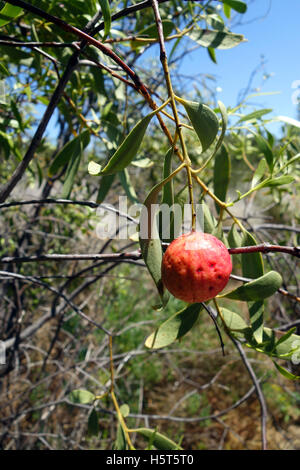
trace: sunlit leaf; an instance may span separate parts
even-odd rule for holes
[[[190,120],[200,141],[203,152],[208,149],[215,139],[217,135],[219,127],[219,121],[217,116],[214,111],[204,104],[199,103],[180,99],[180,101],[184,106]]]
[[[237,300],[246,301],[255,301],[264,299],[269,297],[273,295],[280,287],[282,283],[282,278],[280,274],[274,271],[271,271],[256,279],[250,282],[248,282],[234,290],[221,296],[224,297]]]

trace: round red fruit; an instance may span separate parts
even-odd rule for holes
[[[173,296],[188,303],[204,302],[213,298],[224,289],[228,282],[232,269],[232,263],[230,255],[225,245],[217,238],[212,235],[201,232],[190,232],[179,237],[172,242],[168,247],[163,257],[162,264],[162,280],[164,285]]]

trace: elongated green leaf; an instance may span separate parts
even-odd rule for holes
[[[244,35],[232,33],[228,31],[223,31],[204,29],[197,28],[192,31],[188,36],[203,47],[208,47],[218,49],[229,49],[235,47],[241,43],[246,41]]]
[[[112,174],[121,171],[128,166],[135,157],[139,149],[153,114],[151,113],[138,122],[127,136],[113,155],[107,164],[100,173],[102,174]]]
[[[242,242],[242,238],[237,229],[237,227],[235,223],[234,223],[231,228],[228,234],[228,243],[230,248],[235,248],[240,247]]]
[[[206,203],[204,202],[202,202],[201,207],[202,207],[203,215],[203,222],[204,224],[203,231],[206,233],[212,234],[214,232],[217,225],[217,222],[210,209]]]
[[[145,346],[151,349],[157,349],[165,347],[171,344],[189,332],[197,320],[202,309],[202,305],[196,303],[189,306],[174,314],[157,328],[145,341]]]
[[[230,180],[231,170],[231,166],[229,154],[224,144],[223,144],[219,152],[215,156],[213,181],[214,183],[214,192],[217,197],[222,201],[226,202],[226,196]],[[216,206],[217,211],[221,210],[217,203]]]
[[[224,3],[223,6],[223,10],[225,15],[229,20],[231,16],[231,8],[228,4]]]
[[[168,181],[167,178],[153,187],[144,202],[140,218],[140,231],[139,240],[142,256],[149,272],[155,283],[162,301],[163,307],[168,301],[169,297],[169,293],[164,287],[161,278],[161,266],[163,254],[161,243],[158,232],[156,213],[158,209],[157,204],[158,193],[161,191],[163,187]]]
[[[53,176],[57,173],[59,169],[66,165],[71,159],[73,156],[78,154],[84,148],[88,145],[89,141],[89,131],[85,130],[80,134],[66,144],[64,146],[56,156],[49,169],[49,176]]]
[[[222,319],[223,319],[228,329],[237,332],[242,332],[248,329],[249,328],[247,324],[243,318],[238,314],[237,313],[225,308],[221,308]]]
[[[69,393],[68,397],[69,399],[72,403],[85,404],[92,403],[95,399],[95,395],[89,391],[88,390],[80,389],[76,389]]]
[[[257,186],[257,188],[270,187],[274,187],[281,186],[283,185],[292,183],[294,181],[294,177],[290,175],[285,175],[283,176],[282,176],[266,180]]]
[[[147,428],[139,428],[134,431],[136,432],[149,440],[153,446],[154,445],[158,450],[182,450],[182,448],[172,440],[160,433],[155,430]]]
[[[213,63],[217,64],[216,53],[214,48],[212,47],[208,47],[207,50],[209,56]]]
[[[289,334],[275,331],[269,328],[264,328],[263,337],[263,341],[267,343],[275,335],[275,341],[273,347],[268,349],[267,353],[274,357],[283,358],[293,358],[293,354],[298,363],[300,360],[300,336],[289,332]]]
[[[139,202],[133,185],[132,184],[127,168],[126,168],[118,174],[122,185],[128,198],[133,202],[135,203]]]
[[[208,149],[215,139],[217,135],[219,127],[219,121],[217,115],[206,105],[195,102],[183,100],[180,100],[184,107],[201,143],[202,151],[203,152]]]
[[[300,376],[295,376],[297,375],[293,374],[286,369],[281,366],[274,361],[273,362],[274,364],[277,369],[280,373],[282,375],[286,378],[287,378],[294,381],[296,380],[300,380]]]
[[[148,39],[146,38],[153,39],[158,39],[158,32],[156,24],[155,23],[138,32],[135,36],[141,38]],[[162,24],[164,36],[165,38],[170,35],[175,27],[173,22],[170,20],[162,20]],[[147,42],[143,41],[143,42],[133,40],[132,42],[131,40],[131,47],[133,48],[142,47]]]
[[[76,141],[76,146],[70,160],[69,161],[65,176],[65,178],[62,193],[62,198],[69,198],[70,194],[72,190],[75,178],[78,171],[80,162],[84,148],[89,144],[90,135],[88,131],[84,132],[86,133],[82,133]]]
[[[256,170],[254,173],[251,184],[251,189],[255,187],[262,178],[264,175],[267,167],[267,163],[264,157],[260,161]]]
[[[251,113],[240,118],[238,122],[240,123],[242,122],[255,120],[259,119],[265,115],[266,114],[270,113],[272,110],[273,109],[261,109],[263,110],[258,110]]]
[[[230,292],[226,294],[221,296],[232,299],[244,301],[255,301],[264,299],[273,295],[278,289],[282,283],[282,278],[280,274],[274,271],[270,271],[259,278],[245,284]]]
[[[233,9],[239,13],[244,14],[247,10],[247,4],[242,1],[238,0],[223,0],[223,3],[229,6]]]
[[[256,134],[255,137],[256,142],[259,149],[263,154],[268,164],[271,173],[272,173],[274,165],[274,156],[271,148],[270,145],[266,139],[260,135]]]
[[[244,253],[241,255],[242,267],[242,272],[244,277],[254,279],[262,277],[264,273],[263,260],[261,253]],[[249,313],[251,326],[255,340],[260,343],[262,341],[263,327],[263,323],[264,305],[262,301],[257,301],[251,302],[251,300],[248,304]],[[242,238],[242,246],[253,246],[257,244],[255,239],[249,232],[245,231]]]
[[[166,204],[170,206],[174,205],[174,193],[173,180],[171,180],[163,186],[162,191],[162,204]],[[163,175],[163,179],[166,179],[172,172],[172,160],[174,153],[174,152],[173,148],[170,148],[166,154],[165,157],[164,162]]]
[[[115,174],[111,175],[103,175],[101,179],[99,188],[96,201],[99,204],[101,204],[105,199],[111,187],[115,177]]]
[[[263,259],[261,253],[243,253],[241,257],[242,259],[242,268],[243,276],[247,278],[255,279],[261,277],[264,273],[263,263]],[[253,246],[257,245],[256,240],[249,232],[245,231],[242,238],[242,246]]]
[[[260,300],[252,302],[248,302],[249,315],[251,327],[254,339],[260,344],[263,340],[264,315],[264,302]]]
[[[111,27],[111,14],[109,2],[108,0],[99,0],[100,5],[103,17],[104,23],[104,39],[107,37],[110,31]]]
[[[0,27],[1,27],[7,24],[22,13],[23,10],[20,7],[11,5],[7,3],[6,3],[2,9],[0,11]]]
[[[88,420],[88,435],[91,436],[97,436],[99,433],[99,417],[97,412],[95,408],[93,408],[89,415]]]

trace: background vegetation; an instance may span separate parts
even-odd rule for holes
[[[300,449],[298,343],[292,347],[289,340],[299,338],[300,274],[299,265],[299,122],[283,121],[280,135],[270,133],[268,110],[251,107],[254,90],[250,87],[237,106],[224,110],[205,72],[196,78],[180,68],[182,58],[201,46],[215,62],[217,49],[236,47],[245,39],[231,31],[233,24],[247,11],[247,1],[116,1],[78,0],[64,1],[0,2],[0,267],[1,288],[0,329],[1,346],[5,353],[5,363],[0,365],[1,424],[0,443],[2,449],[100,449],[145,448],[180,445],[184,449]],[[209,106],[219,119],[218,152],[214,152],[211,145],[203,152],[205,137],[199,139],[194,121],[187,119],[184,103],[176,103],[192,168],[202,168],[200,184],[194,186],[194,201],[203,203],[206,211],[205,228],[223,238],[230,248],[241,246],[241,234],[246,233],[252,245],[268,244],[278,249],[250,254],[233,254],[234,268],[229,290],[241,285],[249,264],[256,279],[262,258],[266,271],[280,272],[283,284],[264,300],[264,322],[275,334],[262,345],[220,321],[220,312],[214,304],[202,310],[187,334],[163,348],[145,348],[145,339],[166,320],[187,306],[172,297],[162,310],[153,308],[160,300],[150,272],[149,261],[141,256],[137,236],[122,240],[113,238],[99,239],[96,228],[100,220],[98,209],[115,209],[122,224],[133,221],[118,211],[119,196],[127,196],[131,203],[144,202],[151,189],[166,176],[165,156],[170,146],[163,124],[172,135],[180,135],[169,103],[160,119],[152,118],[141,145],[129,163],[108,174],[100,173],[137,122],[169,98],[161,49],[165,44],[174,96]],[[248,304],[240,297],[220,299],[220,306],[248,322]],[[175,200],[188,203],[187,174],[182,170],[173,179]],[[288,345],[281,355],[271,348],[285,332]],[[159,8],[164,30],[164,41],[158,33],[155,8]],[[227,213],[217,200],[229,203]],[[173,170],[179,165],[173,155]],[[227,119],[227,130],[220,140]]]

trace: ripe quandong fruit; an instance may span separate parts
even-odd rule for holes
[[[213,298],[222,291],[228,282],[232,269],[232,263],[230,255],[225,245],[217,238],[209,234],[195,231],[183,235],[172,241],[164,254],[162,262],[162,282],[170,293],[175,297],[189,303],[203,302]]]

